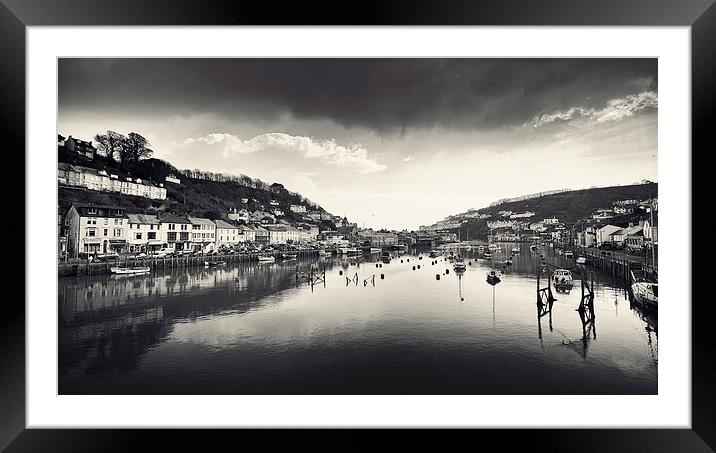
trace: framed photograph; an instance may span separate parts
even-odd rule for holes
[[[185,4],[166,16],[166,5],[120,5],[83,2],[3,2],[3,113],[18,179],[8,186],[25,190],[24,248],[26,286],[24,304],[5,302],[2,446],[11,451],[134,449],[167,444],[159,428],[474,428],[493,442],[552,451],[711,451],[716,443],[709,304],[692,297],[692,283],[709,267],[692,264],[691,240],[711,232],[708,223],[692,230],[692,197],[709,191],[692,188],[692,141],[708,137],[714,112],[714,8],[709,1],[653,5],[546,4],[416,3],[398,10],[365,7],[356,12],[369,26],[278,25],[302,18],[309,23],[336,23],[253,6]],[[201,446],[196,434],[172,430],[173,442]],[[17,275],[17,260],[8,259],[6,275]],[[505,427],[521,434],[505,441]]]

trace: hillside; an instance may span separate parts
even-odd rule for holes
[[[642,200],[658,196],[658,183],[653,183],[636,185],[596,188],[563,192],[525,200],[505,203],[446,217],[443,222],[450,222],[461,223],[459,230],[462,238],[481,239],[486,239],[488,234],[487,221],[500,219],[499,211],[511,211],[515,213],[530,211],[536,214],[528,220],[536,222],[545,218],[556,217],[561,222],[568,226],[572,226],[581,219],[588,218],[598,209],[611,208],[613,203],[620,200],[635,199]],[[621,216],[611,219],[610,223],[620,226],[626,226],[635,216]],[[491,218],[473,218],[477,215],[489,215]]]
[[[76,153],[58,150],[58,161],[98,169],[104,169],[121,177],[129,176],[154,182],[156,184],[163,183],[167,190],[167,200],[152,200],[142,197],[123,195],[118,193],[104,192],[61,186],[58,191],[58,204],[64,213],[74,202],[105,204],[112,204],[124,207],[130,212],[147,213],[172,212],[177,214],[212,218],[213,219],[226,218],[229,211],[235,208],[258,209],[261,203],[268,209],[268,201],[277,200],[285,214],[284,218],[289,221],[301,221],[299,217],[287,208],[292,204],[309,204],[307,200],[299,194],[282,189],[274,191],[243,185],[236,181],[217,181],[189,177],[168,162],[153,158],[142,160],[137,164],[129,167],[99,155],[94,159],[88,159]],[[165,177],[169,175],[174,175],[180,178],[182,184],[165,183]],[[256,199],[246,204],[242,204],[241,198]],[[310,209],[323,210],[320,206],[314,206]]]

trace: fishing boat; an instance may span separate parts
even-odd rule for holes
[[[441,253],[439,251],[435,250],[431,250],[428,257],[435,258],[441,255]]]
[[[488,250],[484,252],[484,257],[487,258],[491,258],[492,256],[492,252]]]
[[[465,272],[467,267],[463,260],[459,260],[454,263],[453,268],[456,273],[458,273]]]
[[[407,245],[405,244],[397,244],[392,246],[394,250],[403,251],[407,250]]]
[[[642,270],[631,270],[632,283],[631,288],[632,293],[635,299],[641,304],[651,308],[657,308],[658,300],[658,284],[654,278]]]
[[[359,248],[353,247],[348,247],[345,253],[348,255],[353,255],[353,256],[362,254],[362,252]]]
[[[324,257],[325,256],[330,256],[332,255],[331,251],[324,249],[319,249],[318,252],[318,256]]]
[[[227,263],[224,261],[218,261],[214,262],[208,262],[208,266],[211,267],[222,267],[226,266]]]
[[[261,262],[266,263],[270,263],[275,262],[275,257],[271,255],[259,255],[258,257],[258,261]]]
[[[293,252],[284,252],[286,253],[282,253],[282,258],[285,260],[292,260],[297,259],[298,255],[297,253]]]
[[[381,253],[382,249],[379,247],[370,247],[368,250],[369,254],[377,254]]]
[[[511,253],[514,255],[516,255],[520,253],[520,251],[519,247],[514,247],[513,249],[512,247]]]
[[[491,270],[487,272],[487,276],[486,281],[490,284],[494,286],[495,285],[501,281],[501,271],[500,271],[496,269],[491,269]]]
[[[388,252],[383,252],[381,255],[380,260],[384,263],[389,263],[391,259],[391,254]]]
[[[582,264],[582,265],[587,263],[587,258],[584,256],[580,256],[576,258],[576,263],[578,264]]]
[[[573,278],[571,272],[567,269],[556,269],[552,276],[552,281],[554,285],[555,289],[560,290],[573,288]]]
[[[130,274],[141,274],[150,272],[150,267],[146,266],[142,266],[140,267],[110,267],[111,272],[115,274],[123,274],[121,275]]]
[[[514,262],[510,259],[508,259],[504,261],[504,264],[507,265],[512,265],[513,263]]]
[[[571,251],[565,251],[564,254],[565,258],[570,259],[574,258],[574,253]]]

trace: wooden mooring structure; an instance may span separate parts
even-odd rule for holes
[[[110,267],[148,267],[152,270],[159,269],[167,269],[187,267],[205,266],[205,263],[215,263],[220,262],[233,263],[257,261],[260,253],[247,253],[245,254],[224,254],[172,257],[154,258],[150,257],[136,258],[119,257],[118,259],[106,262],[94,262],[84,261],[75,263],[63,262],[58,263],[58,276],[73,276],[103,274],[111,273]],[[317,256],[319,250],[297,250],[298,258]],[[271,254],[278,259],[281,259],[281,252],[276,251]]]

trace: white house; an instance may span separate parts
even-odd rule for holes
[[[100,254],[112,252],[122,253],[127,247],[126,233],[127,219],[124,208],[118,206],[83,204],[73,204],[69,210],[66,217],[68,226],[67,235],[67,248],[69,256],[76,257],[81,253],[92,254]]]
[[[292,212],[299,213],[306,213],[306,207],[302,205],[290,205],[290,209]]]
[[[194,250],[202,250],[206,252],[213,250],[216,246],[215,242],[216,224],[211,220],[207,218],[189,217],[188,219],[191,224],[191,245]]]
[[[134,253],[156,251],[164,246],[165,241],[161,233],[160,222],[156,215],[136,214],[127,214],[128,222],[127,241],[128,247],[128,251]]]
[[[238,226],[227,222],[223,220],[215,220],[216,229],[215,233],[216,245],[218,247],[235,245],[240,242],[243,242],[243,233]]]
[[[191,227],[191,223],[188,219],[172,214],[165,214],[160,219],[160,224],[161,238],[169,249],[180,251],[183,250],[191,250],[191,238],[190,233]]]
[[[617,226],[611,225],[606,225],[596,230],[596,244],[599,248],[603,243],[612,243],[612,234],[622,229],[622,228]]]
[[[228,213],[228,217],[230,220],[248,222],[250,219],[250,214],[247,209],[242,209],[238,210],[234,207],[233,212]]]

